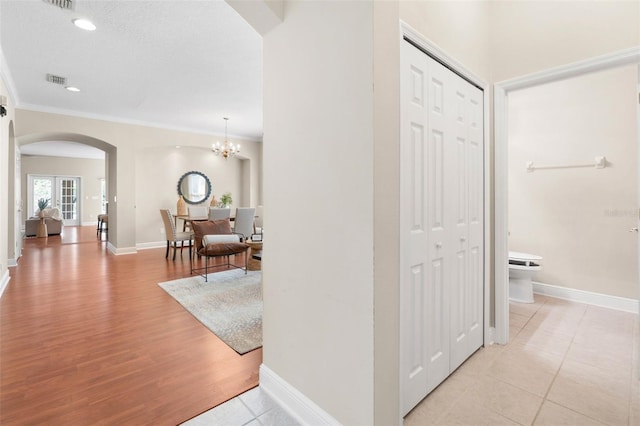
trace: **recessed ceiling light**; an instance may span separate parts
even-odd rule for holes
[[[88,31],[92,31],[96,29],[96,26],[90,21],[86,19],[78,18],[72,20],[73,24],[80,28]]]
[[[65,86],[65,89],[72,92],[80,92],[80,89],[76,87],[72,86]]]
[[[180,145],[176,145],[175,147],[176,149],[180,149],[182,147]]]

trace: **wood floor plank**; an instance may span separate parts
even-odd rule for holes
[[[43,424],[133,424],[174,425],[193,417],[257,385],[259,364],[263,361],[261,348],[240,356],[212,333],[158,286],[159,282],[190,276],[188,250],[174,260],[164,258],[165,248],[140,251],[133,255],[116,256],[106,250],[106,240],[96,238],[95,227],[64,227],[63,236],[25,239],[23,253],[17,267],[10,269],[11,280],[0,301],[0,425]],[[237,263],[244,263],[240,255]]]

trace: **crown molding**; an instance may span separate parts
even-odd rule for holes
[[[600,71],[622,66],[631,65],[640,63],[640,46],[633,47],[613,52],[563,65],[557,66],[495,83],[495,85],[505,91],[517,90],[582,75],[587,73]]]
[[[117,123],[135,125],[160,129],[190,133],[202,134],[208,136],[224,138],[224,134],[213,133],[204,129],[178,126],[171,126],[164,123],[127,119],[113,116],[83,112],[32,104],[22,103],[15,106],[18,109],[30,111],[64,115],[81,118],[92,119]],[[262,142],[262,139],[258,139],[244,136],[234,135],[227,136],[235,141],[248,142]]]

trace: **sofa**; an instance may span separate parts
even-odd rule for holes
[[[58,208],[52,208],[43,210],[48,235],[58,235],[62,233],[63,225],[63,221]],[[25,221],[25,236],[27,237],[36,236],[40,219],[38,215],[40,211],[37,211],[35,216],[30,218]]]

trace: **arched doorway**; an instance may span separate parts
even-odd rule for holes
[[[33,134],[22,136],[16,139],[16,151],[27,145],[40,142],[61,141],[85,145],[93,147],[105,152],[104,167],[104,175],[106,186],[106,200],[117,200],[117,188],[115,184],[117,173],[117,148],[105,141],[86,135],[71,133],[61,133],[47,132],[49,133]],[[109,213],[110,219],[109,223],[110,227],[110,231],[108,235],[108,245],[115,248],[117,239],[117,209],[113,208]],[[16,173],[14,180],[21,181],[21,175]],[[15,196],[22,199],[22,190]],[[26,201],[22,201],[23,209],[27,205]],[[16,225],[19,227],[21,223],[21,218]],[[20,215],[20,212],[14,212],[14,215]]]

